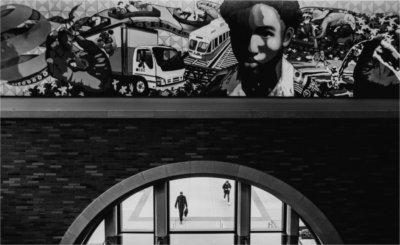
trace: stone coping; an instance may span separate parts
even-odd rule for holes
[[[8,118],[399,118],[399,101],[394,99],[292,99],[288,98],[276,99],[220,98],[102,98],[21,98],[4,97],[0,99],[1,105],[1,118]]]

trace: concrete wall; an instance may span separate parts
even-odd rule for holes
[[[128,177],[147,169],[169,163],[196,160],[214,160],[241,164],[261,170],[284,181],[305,195],[328,217],[341,235],[345,243],[388,243],[393,244],[398,243],[399,172],[398,141],[398,119],[320,119],[216,120],[110,119],[106,120],[80,119],[3,119],[1,130],[1,244],[43,244],[58,243],[72,222],[90,202],[110,187]]]

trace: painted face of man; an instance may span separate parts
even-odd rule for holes
[[[260,1],[246,0],[242,2],[233,0],[225,0],[221,8],[221,14],[228,24],[230,28],[232,50],[238,62],[238,79],[242,86],[244,93],[248,96],[265,96],[269,94],[279,81],[282,74],[282,60],[284,48],[288,46],[294,34],[294,26],[298,25],[296,17],[300,17],[299,6],[297,1]],[[283,14],[284,19],[279,13]]]
[[[263,4],[255,4],[250,11],[249,24],[251,31],[251,35],[248,47],[249,57],[244,63],[245,67],[257,70],[258,67],[269,62],[279,54],[282,54],[281,50],[288,45],[292,36],[292,28],[287,28],[276,9],[270,6]]]

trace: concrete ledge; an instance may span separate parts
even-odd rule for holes
[[[231,176],[236,178],[232,178],[236,180],[238,179],[238,177],[240,169],[243,166],[239,165],[234,165],[229,163],[219,162],[212,162],[213,164],[213,172],[215,173],[219,173],[220,175],[227,176]]]
[[[208,173],[207,171],[208,169],[211,173],[212,171],[213,166],[211,161],[206,161],[208,162],[202,161],[193,161],[191,162],[190,163],[190,174],[195,175],[200,174],[204,174]]]
[[[138,188],[142,186],[145,181],[145,180],[142,174],[138,174],[136,175],[135,175],[122,181],[121,184],[124,188],[125,189],[131,189],[133,190]]]
[[[1,98],[1,118],[8,118],[399,118],[399,101],[394,99],[293,99],[289,98],[277,99],[215,98],[184,98],[180,99],[174,98],[17,98]]]
[[[72,224],[69,228],[66,233],[66,235],[64,235],[60,243],[61,244],[75,244],[75,241],[82,232],[89,224],[90,220],[88,220],[82,213]]]
[[[162,166],[150,169],[143,172],[142,173],[144,179],[146,183],[149,183],[161,180],[167,178],[167,170],[166,165],[162,165]]]
[[[73,244],[77,243],[83,232],[96,219],[98,214],[117,202],[120,202],[124,195],[137,189],[151,184],[155,184],[157,181],[189,176],[190,175],[221,176],[235,180],[239,180],[249,184],[252,184],[265,190],[276,196],[289,205],[307,222],[323,244],[343,244],[339,234],[324,214],[309,200],[299,192],[287,184],[276,178],[270,175],[258,170],[236,164],[212,161],[195,161],[189,162],[176,163],[153,168],[126,179],[112,187],[101,195],[95,200],[79,215],[66,232],[62,239],[61,244]]]
[[[105,209],[103,208],[107,206],[107,201],[106,201],[101,198],[97,198],[81,213],[85,218],[89,220],[96,216],[97,215],[102,211]]]
[[[69,229],[64,235],[61,242],[59,243],[62,245],[69,245],[71,244],[70,241],[74,241],[72,240],[76,239],[76,235],[75,234],[71,234],[69,231]]]
[[[125,187],[120,183],[118,183],[108,190],[99,196],[99,199],[101,199],[105,205],[109,205],[113,202],[111,200],[115,201],[116,200],[128,192],[127,188]]]
[[[257,184],[257,180],[261,180],[263,181],[269,179],[267,178],[262,178],[263,175],[264,177],[264,173],[258,170],[244,166],[240,166],[238,170],[237,177],[238,178],[241,180],[243,180],[252,183]]]

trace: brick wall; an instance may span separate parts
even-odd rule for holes
[[[111,119],[106,120],[78,119],[31,119],[19,120],[3,119],[1,127],[1,237],[1,244],[14,243],[41,244],[58,243],[66,230],[81,211],[95,198],[107,189],[123,179],[149,168],[169,163],[193,160],[214,160],[241,164],[264,171],[286,182],[301,192],[325,213],[339,232],[346,243],[398,243],[399,191],[398,120],[392,119],[292,119],[246,120],[173,120],[149,119],[145,120]]]

